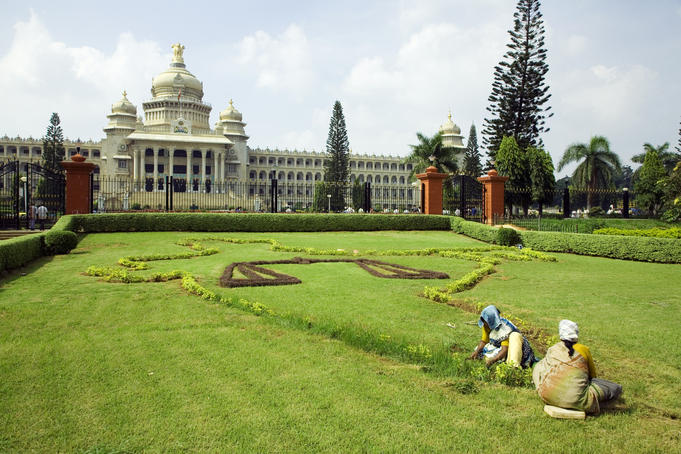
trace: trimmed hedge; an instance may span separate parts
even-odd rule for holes
[[[227,232],[231,231],[252,232],[278,232],[351,231],[402,230],[450,230],[449,217],[443,216],[336,214],[262,214],[240,213],[143,213],[125,214],[74,215],[62,217],[54,228],[82,232],[178,231]]]
[[[74,232],[66,230],[50,230],[45,235],[44,240],[46,252],[50,254],[67,254],[78,245],[78,238]]]
[[[33,234],[20,237],[0,241],[0,272],[22,266],[44,255],[44,250],[43,241],[44,234]]]
[[[537,250],[555,252],[562,252],[619,259],[666,263],[681,263],[681,241],[674,239],[627,236],[581,234],[569,233],[526,231],[521,233],[524,246]]]
[[[496,244],[498,232],[498,228],[489,226],[481,223],[466,220],[460,217],[452,217],[450,222],[452,231],[489,243]]]
[[[549,232],[538,231],[520,231],[519,233],[524,246],[539,251],[569,253],[618,259],[665,263],[681,263],[681,241],[674,239],[630,236],[598,235],[575,233]],[[497,243],[498,228],[455,217],[451,219],[452,230],[473,238],[490,243]]]
[[[598,229],[593,231],[593,234],[600,235],[610,235],[633,236],[667,238],[681,239],[681,228],[678,227],[666,228],[655,227],[650,229],[629,229],[607,228]]]

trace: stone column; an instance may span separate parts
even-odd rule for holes
[[[431,166],[426,169],[426,173],[422,174],[417,174],[416,177],[421,181],[423,189],[422,199],[423,203],[422,209],[424,214],[436,214],[441,215],[443,209],[442,205],[443,199],[443,180],[449,176],[443,173],[438,173],[436,166]]]
[[[497,171],[493,169],[488,172],[487,176],[479,177],[476,179],[483,184],[484,210],[484,221],[486,224],[493,225],[495,216],[504,216],[504,190],[505,182],[510,178],[505,176],[499,176]]]
[[[133,151],[133,182],[135,183],[139,181],[139,153],[138,149],[135,148]]]
[[[166,173],[166,175],[171,176],[173,175],[173,171],[174,163],[173,164],[174,157],[174,153],[175,149],[173,146],[172,148],[168,148],[168,169]]]
[[[153,147],[153,182],[153,192],[157,192],[158,170],[158,153],[159,149],[157,146]]]
[[[201,178],[200,183],[204,185],[205,185],[206,179],[206,158],[207,150],[205,149],[201,149]]]
[[[213,191],[214,191],[218,188],[218,184],[222,182],[219,179],[218,167],[219,165],[219,153],[215,150],[213,150],[214,165],[211,174],[213,178],[214,187]]]
[[[221,162],[220,169],[220,175],[221,181],[224,185],[225,181],[225,176],[226,156],[226,152],[221,152],[220,155],[220,164]]]

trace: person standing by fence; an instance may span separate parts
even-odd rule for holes
[[[35,226],[35,220],[37,212],[37,210],[36,206],[32,203],[28,210],[29,224],[29,228],[30,230],[34,230]]]
[[[40,226],[40,230],[44,230],[45,222],[47,220],[48,214],[48,209],[46,208],[42,202],[40,202],[38,207],[36,211],[37,216]]]

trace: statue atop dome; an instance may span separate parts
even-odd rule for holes
[[[171,46],[173,49],[174,54],[173,56],[172,63],[184,63],[183,56],[183,52],[185,48],[186,47],[180,44],[181,43],[176,43]]]

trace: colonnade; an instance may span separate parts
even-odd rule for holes
[[[174,147],[141,147],[133,148],[132,165],[133,182],[143,182],[148,178],[158,181],[159,177],[170,176],[184,177],[188,182],[198,178],[201,185],[209,181],[216,183],[225,182],[225,150],[216,150],[212,148],[200,148],[190,147],[186,148]],[[146,172],[147,152],[150,148],[152,152],[153,172]],[[185,174],[174,174],[173,169],[176,164],[185,164]],[[196,159],[200,159],[200,173],[196,176],[192,170]],[[209,159],[214,160],[209,177],[207,174],[207,167],[210,163]],[[184,151],[186,156],[175,156],[177,151]],[[159,164],[163,164],[163,173],[158,172]],[[200,153],[200,157],[193,158],[196,151]],[[163,156],[159,156],[161,150],[163,150]],[[207,158],[210,152],[211,157]]]

